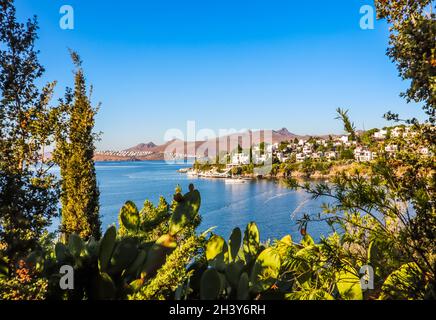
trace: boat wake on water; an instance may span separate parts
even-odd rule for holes
[[[293,191],[285,193],[283,193],[273,196],[264,201],[264,205],[265,204],[277,198],[279,198],[293,193]]]
[[[300,212],[303,207],[310,201],[310,198],[305,199],[303,202],[302,202],[291,212],[290,216],[292,220],[295,218],[296,214]]]

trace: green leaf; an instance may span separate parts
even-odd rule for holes
[[[114,283],[112,279],[108,274],[103,272],[98,274],[94,284],[93,297],[98,300],[110,300],[115,299],[116,293],[116,288]]]
[[[247,274],[247,273],[244,272],[241,276],[238,283],[237,294],[237,299],[240,300],[249,300],[249,278]]]
[[[360,278],[356,273],[351,270],[344,269],[336,273],[337,280],[336,285],[339,293],[342,299],[349,300],[362,300],[363,298],[361,286]]]
[[[108,228],[101,241],[99,249],[98,267],[101,272],[106,272],[107,269],[109,265],[111,257],[115,247],[116,235],[116,230],[115,226],[110,226],[112,227]]]
[[[9,272],[8,262],[7,261],[5,257],[0,256],[0,278],[4,278],[8,276]]]
[[[207,242],[206,245],[206,249],[205,251],[207,260],[210,261],[216,258],[219,254],[223,254],[224,249],[225,245],[225,241],[222,237],[217,235],[213,235]]]
[[[133,232],[137,232],[139,225],[140,219],[138,210],[135,204],[131,201],[127,201],[121,209],[119,214],[122,225],[129,231]]]
[[[135,259],[132,263],[127,270],[126,274],[130,275],[136,278],[137,277],[138,277],[141,270],[146,260],[147,254],[148,253],[144,250],[140,250]]]
[[[238,284],[242,271],[244,267],[244,263],[240,261],[236,262],[232,262],[227,265],[225,269],[225,273],[227,281],[228,281],[233,288],[237,288]]]
[[[182,198],[180,202],[176,202],[174,210],[170,220],[170,235],[176,235],[182,229],[186,226],[193,221],[193,220],[198,214],[201,203],[201,199],[200,194],[198,190],[194,190],[185,194]]]
[[[70,256],[70,254],[67,247],[62,243],[61,242],[57,242],[55,245],[55,253],[57,262],[61,264],[67,261],[67,260]]]
[[[71,254],[75,257],[79,257],[81,253],[85,246],[84,242],[83,241],[79,236],[75,234],[71,234],[69,237],[68,244],[68,248]]]
[[[278,253],[274,248],[270,247],[261,252],[257,259],[253,267],[251,275],[252,290],[255,292],[262,292],[270,288],[276,281],[279,274],[281,264],[280,257]]]
[[[207,259],[210,265],[216,268],[221,271],[223,271],[225,267],[225,263],[228,262],[228,247],[224,239],[218,235],[214,235],[207,241],[205,251],[206,255],[206,259]]]
[[[215,300],[219,297],[221,290],[221,279],[219,274],[217,270],[212,268],[206,270],[203,274],[201,278],[200,293],[200,298],[203,300]]]
[[[397,300],[418,299],[423,299],[424,293],[417,289],[425,286],[424,276],[418,267],[416,263],[411,262],[409,263],[403,264],[400,268],[391,273],[386,279],[382,286],[382,292],[379,298],[380,300],[393,299]]]
[[[230,256],[230,261],[234,261],[237,257],[240,249],[242,240],[242,236],[240,228],[236,227],[238,228],[233,229],[229,240]]]
[[[258,228],[255,222],[252,222],[247,225],[244,235],[243,244],[243,250],[245,254],[246,258],[255,257],[257,254],[259,250],[260,244],[260,236]]]
[[[146,261],[144,266],[143,273],[148,277],[154,275],[159,268],[165,263],[167,255],[171,253],[177,247],[177,243],[172,236],[167,234],[160,237],[153,245],[148,252]]]
[[[111,260],[111,264],[110,273],[118,273],[128,268],[138,255],[138,251],[137,244],[136,240],[129,238],[127,238],[120,241],[116,246],[112,255]]]
[[[306,234],[301,241],[301,246],[302,244],[305,248],[306,247],[310,246],[315,245],[315,241],[313,239],[310,235]]]

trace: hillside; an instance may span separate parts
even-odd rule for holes
[[[201,141],[197,141],[193,142],[174,139],[159,146],[152,142],[142,143],[122,151],[127,152],[131,155],[116,155],[96,154],[95,161],[120,161],[124,160],[128,161],[153,160],[165,160],[165,153],[169,154],[173,153],[181,155],[200,155],[212,158],[217,155],[217,150],[222,153],[227,153],[233,151],[240,145],[243,149],[247,149],[264,141],[269,140],[275,143],[297,139],[308,139],[310,135],[298,135],[291,132],[286,128],[282,128],[278,130],[265,130],[253,131],[249,130],[241,133],[234,133],[224,136]],[[319,138],[328,138],[327,134]],[[145,155],[144,153],[150,153]]]

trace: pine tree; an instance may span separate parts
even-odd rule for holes
[[[76,67],[75,74],[75,84],[74,91],[68,88],[65,98],[59,106],[60,116],[68,119],[60,129],[57,135],[55,158],[61,169],[61,184],[62,190],[61,194],[62,212],[61,232],[65,236],[75,233],[86,239],[92,236],[97,239],[101,236],[99,212],[99,194],[93,157],[95,149],[94,143],[97,137],[93,132],[94,124],[94,119],[97,109],[91,106],[90,99],[87,95],[87,88],[81,60],[75,52],[71,52],[72,59]]]

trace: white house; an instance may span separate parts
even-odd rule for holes
[[[340,139],[341,142],[345,144],[346,143],[349,141],[349,137],[347,136],[341,136]]]
[[[398,151],[398,146],[396,145],[388,145],[386,146],[385,147],[385,151],[388,153],[396,153],[394,152]]]
[[[333,151],[330,151],[325,153],[325,157],[330,160],[333,160],[337,158],[337,152]]]
[[[277,157],[280,162],[284,162],[288,160],[288,156],[287,158],[282,152],[278,152],[276,155]]]
[[[361,162],[368,162],[376,158],[376,153],[369,150],[364,149],[360,147],[359,147],[355,149],[354,154],[356,161]]]
[[[311,146],[307,145],[306,144],[303,148],[302,152],[307,155],[312,153],[312,149]]]
[[[395,138],[398,138],[403,136],[403,130],[404,132],[403,128],[399,127],[395,127],[395,128],[391,130],[391,136]]]
[[[233,154],[231,164],[234,165],[242,165],[249,164],[250,162],[250,158],[249,154],[241,153],[235,153],[237,154]]]
[[[257,154],[253,154],[253,163],[256,164],[266,163],[269,158],[268,155],[264,154],[263,155]]]
[[[296,156],[296,160],[297,162],[301,162],[305,161],[308,157],[306,154],[302,153],[297,153]]]
[[[311,158],[315,160],[320,160],[324,155],[324,153],[322,152],[315,152],[311,154]]]
[[[265,151],[266,153],[270,153],[270,154],[274,152],[276,150],[276,146],[272,144],[266,144],[265,147]]]
[[[373,135],[375,139],[379,139],[381,140],[386,138],[387,134],[387,130],[382,129],[374,133],[374,135]]]

